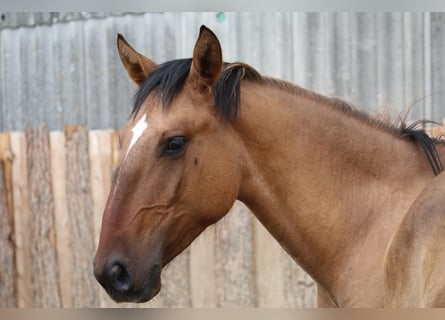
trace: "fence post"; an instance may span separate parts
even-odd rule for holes
[[[0,133],[0,246],[1,250],[0,259],[0,307],[16,307],[15,290],[14,254],[12,239],[13,235],[13,223],[11,181],[11,163],[12,159],[9,147],[9,134],[5,133]]]
[[[26,308],[32,307],[32,280],[31,275],[30,244],[31,240],[30,233],[30,224],[29,197],[28,192],[29,190],[27,168],[27,158],[25,134],[22,132],[12,132],[10,135],[10,145],[13,159],[12,164],[12,182],[13,204],[13,213],[15,256],[16,290],[17,307]]]
[[[59,281],[61,298],[63,307],[72,307],[71,276],[71,254],[68,211],[67,206],[65,168],[65,136],[63,132],[59,131],[50,132],[51,174],[52,186],[54,197],[54,206],[55,214],[54,214],[56,230],[57,254],[59,273]]]
[[[83,126],[65,126],[65,141],[66,163],[65,167],[66,189],[69,229],[70,235],[71,261],[71,279],[72,303],[73,307],[93,307],[99,305],[99,298],[97,294],[97,284],[93,276],[92,261],[94,253],[94,220],[93,203],[91,194],[90,175],[88,144],[88,130]]]
[[[36,127],[27,128],[25,132],[27,144],[27,169],[29,180],[29,197],[30,217],[29,221],[30,241],[31,268],[32,288],[32,307],[61,307],[60,293],[58,283],[58,273],[55,232],[54,215],[54,204],[51,183],[49,134],[46,126],[38,126]]]

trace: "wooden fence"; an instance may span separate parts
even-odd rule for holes
[[[92,271],[92,261],[97,244],[103,207],[110,187],[112,168],[118,155],[116,134],[113,130],[90,131],[81,126],[66,126],[64,132],[49,132],[45,126],[27,128],[25,132],[0,133],[0,307],[239,307],[311,307],[315,305],[316,288],[313,281],[294,263],[242,203],[237,203],[228,215],[215,225],[210,227],[163,272],[163,290],[152,302],[139,305],[114,303],[95,280]]]

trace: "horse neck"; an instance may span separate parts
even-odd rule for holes
[[[381,228],[382,251],[384,250],[393,230],[402,217],[402,211],[408,208],[411,201],[433,175],[427,161],[414,144],[396,137],[392,134],[340,110],[311,94],[298,94],[270,86],[246,83],[242,87],[241,117],[235,128],[242,140],[248,155],[246,162],[246,172],[240,192],[239,199],[244,202],[290,255],[320,284],[327,288],[333,285],[334,277],[344,269],[357,245],[384,219],[386,227]]]

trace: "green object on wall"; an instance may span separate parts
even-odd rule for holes
[[[219,12],[216,14],[216,18],[218,22],[222,22],[225,21],[226,17],[226,14],[223,12]]]

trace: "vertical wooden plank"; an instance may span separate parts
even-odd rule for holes
[[[215,264],[215,226],[210,226],[196,239],[192,242],[190,249],[190,293],[192,306],[200,308],[205,307],[216,307],[216,295],[215,272],[214,268]]]
[[[285,307],[290,307],[294,308],[299,307],[316,307],[317,291],[315,283],[309,275],[301,269],[291,257],[283,250],[281,259],[284,270],[284,276],[282,279],[284,286],[284,299]]]
[[[277,242],[257,219],[255,219],[254,228],[254,247],[255,265],[256,271],[255,278],[258,300],[258,307],[271,307],[278,308],[285,307],[284,296],[284,283],[286,280],[283,273],[282,252],[283,250]]]
[[[90,171],[90,179],[92,195],[94,216],[93,218],[94,230],[94,246],[97,248],[100,233],[103,211],[105,204],[111,185],[111,177],[114,159],[113,158],[113,140],[114,132],[111,130],[105,130],[103,131],[95,130],[89,132],[89,149]],[[114,303],[97,281],[95,285],[99,298],[99,303],[101,307],[121,307],[122,305]]]
[[[65,126],[65,141],[66,163],[65,168],[66,190],[70,237],[71,259],[71,283],[72,305],[75,307],[93,307],[99,305],[99,299],[97,293],[96,282],[93,275],[92,265],[92,261],[94,253],[94,232],[93,203],[91,195],[90,176],[88,144],[88,132],[86,128],[82,126]]]
[[[111,184],[111,173],[113,165],[113,130],[101,131],[95,130],[89,132],[89,147],[90,169],[90,175],[94,217],[94,240],[95,248],[97,248],[100,234],[103,211],[107,197]],[[97,281],[96,285],[99,298],[99,303],[101,307],[114,307],[119,306],[114,302],[113,302],[106,292]]]
[[[7,203],[7,196],[5,180],[5,173],[4,166],[0,164],[0,246],[1,250],[0,259],[0,307],[3,308],[16,306],[15,296],[14,269],[14,255],[12,242],[13,230]]]
[[[30,226],[31,240],[30,244],[31,256],[31,267],[33,307],[61,307],[61,302],[58,284],[58,272],[55,243],[54,206],[51,185],[49,143],[49,138],[47,126],[28,127],[25,132],[27,143],[27,171],[29,175],[29,186]]]
[[[94,225],[95,247],[97,247],[100,234],[101,224],[104,207],[111,187],[111,178],[113,167],[113,149],[112,142],[113,130],[94,130],[89,132],[89,147],[90,169],[91,188],[92,194],[94,213]]]
[[[27,156],[25,134],[22,132],[12,132],[10,136],[11,144],[10,146],[13,157],[12,168],[13,193],[14,231],[15,257],[16,285],[17,306],[23,308],[32,307],[32,279],[31,275],[30,244],[30,220],[28,185]]]
[[[12,239],[13,235],[13,226],[11,182],[11,165],[12,157],[9,144],[9,134],[5,133],[0,133],[0,246],[1,250],[0,257],[0,307],[16,307],[15,287],[14,254]]]
[[[65,134],[61,131],[54,131],[50,133],[51,172],[52,187],[54,198],[55,223],[56,229],[57,257],[59,272],[59,281],[61,298],[63,307],[72,307],[71,283],[70,279],[71,275],[71,261],[70,242],[69,223],[67,207],[66,189],[65,182]]]
[[[297,264],[284,250],[258,220],[255,224],[255,249],[256,279],[258,299],[258,307],[289,307],[293,308],[298,307],[316,307],[316,287],[315,283]]]
[[[6,204],[11,220],[13,217],[13,209],[12,186],[12,164],[13,156],[10,147],[10,134],[5,132],[0,134],[0,161],[2,161],[3,171],[4,175],[3,175],[6,199]]]
[[[190,249],[188,248],[174,259],[168,266],[163,269],[162,278],[163,287],[159,295],[158,299],[162,303],[162,307],[191,307],[190,286],[190,264],[189,260],[190,254],[189,255]]]
[[[241,202],[236,202],[234,206],[225,218],[222,219],[216,226],[216,263],[215,267],[216,271],[217,303],[218,307],[252,307],[256,305],[256,292],[254,280],[254,267],[252,247],[252,215],[246,207]]]

